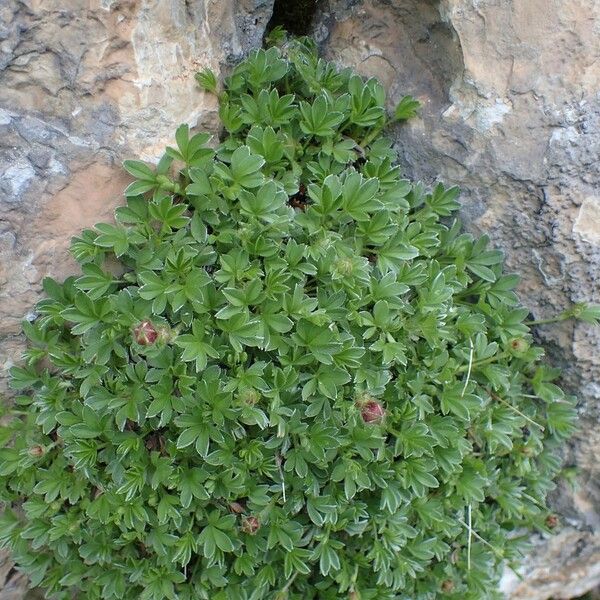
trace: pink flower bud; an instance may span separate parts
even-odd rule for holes
[[[243,532],[252,535],[256,534],[260,527],[260,522],[258,518],[254,516],[248,516],[243,519],[241,528]]]
[[[138,326],[134,328],[134,338],[136,342],[140,345],[144,346],[154,344],[158,337],[158,333],[152,322],[147,320],[141,322]]]
[[[34,445],[29,448],[29,453],[31,457],[37,458],[42,457],[46,452],[45,448],[43,446],[39,445]]]
[[[369,400],[360,406],[361,416],[364,422],[369,424],[374,423],[379,423],[384,419],[385,415],[385,410],[381,404],[375,400]]]

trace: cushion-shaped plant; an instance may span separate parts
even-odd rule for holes
[[[83,273],[60,284],[47,278],[35,321],[23,325],[30,342],[24,366],[12,368],[14,387],[26,390],[5,419],[0,454],[0,497],[6,508],[0,523],[0,539],[32,581],[57,598],[156,600],[366,599],[491,598],[503,563],[517,563],[527,529],[548,530],[545,497],[560,466],[559,444],[573,431],[574,404],[553,382],[557,372],[542,364],[514,290],[518,277],[502,273],[502,255],[448,219],[458,207],[456,190],[438,185],[431,191],[402,179],[393,149],[381,133],[387,122],[384,87],[319,59],[309,40],[256,51],[233,71],[219,95],[224,134],[218,145],[182,126],[156,168],[131,160],[124,166],[137,180],[126,189],[127,205],[116,210],[116,224],[99,224],[73,241],[72,249]],[[415,103],[405,97],[392,120],[411,116]],[[215,76],[204,71],[198,81],[216,93]],[[594,321],[597,308],[575,307],[582,317]]]

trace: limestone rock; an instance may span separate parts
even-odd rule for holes
[[[200,0],[192,3],[184,0],[99,0],[85,3],[77,0],[25,1],[6,0],[0,4],[0,388],[5,388],[6,370],[18,354],[20,323],[38,300],[43,276],[64,277],[76,268],[67,251],[70,238],[84,228],[110,218],[115,205],[122,201],[122,191],[129,181],[119,165],[124,158],[131,157],[153,160],[173,138],[175,127],[184,122],[215,132],[218,125],[216,98],[199,90],[192,76],[201,68],[210,67],[218,73],[261,43],[263,32],[271,13],[273,0]]]
[[[600,3],[596,0],[441,0],[363,0],[329,0],[314,27],[328,58],[383,79],[390,92],[390,107],[406,93],[418,97],[423,104],[421,117],[391,131],[407,176],[431,183],[436,179],[462,187],[462,217],[470,231],[489,233],[494,244],[505,250],[508,269],[522,274],[520,297],[537,318],[552,316],[577,301],[600,302],[600,57]],[[580,468],[578,492],[562,488],[553,501],[563,518],[566,529],[550,541],[541,540],[524,570],[525,583],[505,578],[507,594],[515,599],[573,598],[599,583],[600,510],[598,409],[600,397],[600,330],[584,324],[538,327],[539,338],[548,350],[550,362],[564,369],[564,386],[579,397],[581,428],[566,453],[565,461]]]

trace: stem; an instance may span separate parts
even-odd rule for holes
[[[498,557],[503,558],[502,553],[496,548],[483,538],[475,531],[474,531],[470,525],[466,523],[461,519],[459,517],[458,522],[462,525],[475,537],[480,541],[491,549]],[[469,507],[470,509],[470,504]]]
[[[373,141],[384,129],[394,121],[393,119],[386,120],[382,125],[377,127],[364,137],[359,145],[363,148]]]
[[[393,435],[397,438],[403,437],[401,435],[398,431],[391,427],[388,427],[387,430],[388,433]]]
[[[544,427],[530,418],[508,402],[493,392],[490,392],[490,395],[496,400],[502,403],[508,407],[531,424],[539,428],[542,432],[546,430]]]
[[[470,350],[468,367],[466,379],[462,390],[461,397],[464,397],[467,388],[470,380],[473,363],[474,349],[473,343],[471,338],[469,338]]]
[[[475,368],[483,365],[493,363],[504,358],[509,354],[506,352],[502,352],[491,357],[470,363],[467,365],[463,365],[458,368],[456,372],[461,372],[468,371],[470,366]]]
[[[535,320],[524,321],[524,324],[530,326],[549,324],[561,322],[570,318],[574,316],[571,311],[567,310],[554,317],[550,318]]]
[[[296,571],[287,582],[283,588],[281,590],[282,593],[286,593],[289,589],[297,577],[299,573]]]
[[[470,503],[468,506],[468,526],[467,524],[468,529],[467,552],[467,569],[471,571],[471,557],[472,537],[473,533],[472,524],[472,508]]]

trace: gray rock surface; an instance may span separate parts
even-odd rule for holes
[[[554,315],[577,301],[600,301],[600,4],[597,0],[406,0],[400,1],[373,0],[331,0],[324,6],[314,29],[328,58],[383,79],[390,91],[390,107],[405,94],[412,94],[423,102],[422,116],[392,131],[407,175],[431,183],[437,179],[462,187],[462,217],[470,231],[489,233],[494,244],[505,250],[508,269],[522,274],[520,297],[538,319]],[[524,581],[508,575],[502,583],[509,597],[520,600],[576,597],[600,583],[600,470],[597,459],[600,443],[598,424],[600,392],[600,331],[582,323],[538,327],[539,340],[547,347],[550,362],[564,369],[564,386],[580,398],[580,429],[566,453],[565,461],[580,468],[576,490],[562,486],[553,497],[563,528],[553,540],[540,540],[523,570]]]
[[[0,391],[6,386],[5,372],[21,348],[20,321],[30,311],[39,295],[43,276],[64,277],[75,267],[67,252],[69,239],[83,228],[110,218],[128,180],[119,166],[125,156],[153,160],[173,138],[175,127],[184,122],[212,131],[217,127],[216,98],[199,90],[193,75],[206,66],[218,72],[240,59],[250,48],[258,46],[271,13],[273,0],[167,0],[102,0],[87,2],[76,0],[20,1],[6,0],[0,3],[0,373]]]
[[[508,268],[522,274],[521,296],[537,318],[552,315],[576,301],[600,301],[600,60],[600,0],[323,0],[313,30],[328,57],[383,80],[390,92],[390,106],[408,92],[420,98],[424,106],[420,117],[392,131],[407,175],[431,183],[437,179],[462,186],[463,217],[469,230],[488,233],[506,252]],[[123,158],[135,156],[151,160],[166,146],[181,121],[214,131],[217,126],[215,98],[198,90],[192,74],[208,65],[218,73],[260,43],[274,0],[1,0],[0,5],[0,392],[6,385],[5,373],[21,351],[20,322],[34,307],[45,275],[64,277],[75,268],[67,253],[68,239],[84,228],[109,218],[128,180],[118,166]],[[565,368],[565,385],[580,397],[581,429],[566,453],[565,460],[580,467],[576,491],[562,486],[553,499],[563,525],[557,538],[537,541],[536,550],[523,568],[523,582],[507,574],[502,585],[512,599],[573,598],[600,583],[600,469],[595,458],[599,448],[600,333],[580,323],[538,328],[552,362]],[[0,556],[0,600],[22,598],[24,582]]]

